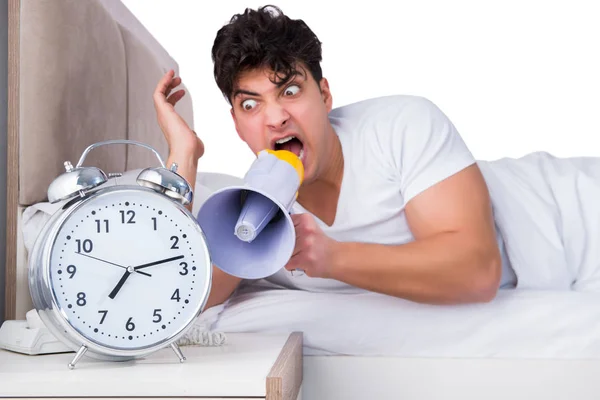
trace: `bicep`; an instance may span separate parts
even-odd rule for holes
[[[412,198],[406,205],[405,210],[406,218],[412,233],[416,240],[423,239],[445,232],[460,232],[471,240],[487,245],[495,245],[495,233],[490,198],[486,183],[477,164],[473,164],[433,185]]]

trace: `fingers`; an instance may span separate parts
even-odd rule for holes
[[[174,70],[170,69],[172,70],[167,71],[159,81],[154,91],[155,95],[160,94],[165,95],[165,94],[172,79],[174,75]]]
[[[292,214],[291,217],[294,224],[295,232],[295,244],[294,249],[292,254],[292,258],[296,256],[300,253],[302,249],[310,245],[312,237],[311,233],[313,233],[310,222],[311,222],[311,216],[305,213],[303,214]]]
[[[291,214],[291,218],[296,231],[304,231],[311,232],[313,227],[316,226],[314,221],[311,215],[307,213],[301,213],[299,214]]]
[[[183,97],[184,93],[181,93],[172,99],[172,101],[167,100],[172,90],[181,84],[182,80],[179,76],[174,78],[174,69],[168,70],[159,81],[155,89],[154,94],[154,101],[159,102],[167,101],[174,105],[178,101]],[[173,94],[174,96],[177,92]]]
[[[177,77],[173,79],[172,80],[169,84],[165,93],[165,96],[168,97],[171,91],[176,87],[181,84],[182,81],[180,77]]]
[[[303,241],[301,237],[296,233],[295,238],[295,243],[293,251],[291,256],[288,262],[285,266],[285,269],[290,270],[290,271],[298,268],[298,265],[301,258],[300,254],[302,253]],[[294,219],[294,215],[292,215],[292,219]]]
[[[304,213],[299,213],[301,214],[291,214],[290,216],[294,225],[294,227],[297,227],[302,221]]]
[[[292,253],[292,258],[296,256],[300,253],[302,247],[300,242],[299,244],[299,240],[297,236],[294,249]]]
[[[302,263],[301,261],[301,257],[299,256],[299,252],[292,256],[286,265],[285,264],[285,269],[291,271],[291,270],[300,269]]]
[[[168,97],[167,102],[174,106],[180,99],[184,97],[185,93],[185,90],[181,89],[172,94],[172,95]]]

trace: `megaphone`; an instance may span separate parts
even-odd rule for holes
[[[212,261],[218,268],[231,275],[245,279],[259,279],[272,275],[283,267],[291,257],[295,244],[295,230],[290,214],[291,208],[297,197],[298,189],[304,178],[304,170],[301,160],[293,153],[286,150],[267,150],[260,151],[245,176],[243,185],[225,187],[213,193],[198,210],[197,219],[204,233]]]

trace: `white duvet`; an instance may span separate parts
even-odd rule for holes
[[[501,290],[495,300],[486,304],[451,306],[423,305],[374,293],[317,293],[283,289],[263,281],[245,285],[225,304],[207,310],[199,317],[195,327],[180,342],[220,340],[213,332],[255,332],[300,331],[304,333],[305,354],[332,354],[421,357],[593,358],[600,358],[600,158],[557,159],[546,153],[534,153],[517,160],[507,159],[479,163],[490,189],[496,220],[506,243],[508,255],[519,279],[517,289]],[[60,204],[40,203],[26,209],[23,216],[24,245],[30,250],[39,231]],[[225,185],[239,182],[238,178],[211,173],[198,175],[194,214],[209,193]],[[131,171],[119,180],[135,179],[138,171]]]
[[[495,218],[505,242],[509,259],[518,277],[518,287],[525,289],[545,289],[591,291],[600,292],[600,157],[557,158],[543,151],[515,159],[508,158],[479,164],[488,185],[494,207]]]

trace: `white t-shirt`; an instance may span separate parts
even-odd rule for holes
[[[336,216],[333,224],[329,226],[315,216],[317,222],[324,233],[337,241],[390,244],[404,244],[414,240],[406,219],[404,207],[412,198],[433,185],[475,163],[476,161],[452,123],[432,102],[422,97],[398,95],[366,100],[332,110],[329,119],[341,142],[344,161],[344,169]],[[310,277],[302,273],[282,270],[266,279],[271,282],[286,287],[314,291],[357,291],[361,290],[336,280]],[[294,203],[292,213],[304,213],[308,212],[298,203]]]

